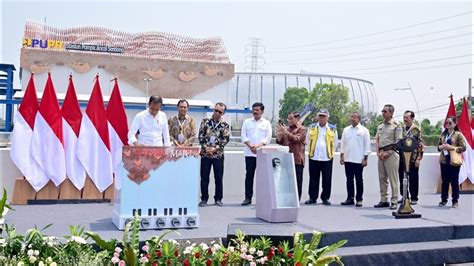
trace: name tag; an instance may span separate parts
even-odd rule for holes
[[[443,150],[443,153],[446,157],[449,153],[448,150]]]
[[[185,139],[184,135],[183,134],[179,134],[178,137],[178,142],[183,143]]]
[[[209,142],[209,144],[214,145],[215,143],[216,137],[215,136],[211,136]]]

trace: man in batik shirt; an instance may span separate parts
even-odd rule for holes
[[[174,146],[192,146],[195,140],[196,133],[196,129],[195,122],[194,118],[188,115],[187,112],[189,108],[189,103],[183,99],[178,101],[177,107],[178,111],[178,115],[172,117],[168,120],[170,140]]]
[[[220,102],[217,102],[214,108],[214,112],[211,118],[204,118],[201,123],[199,131],[199,142],[201,146],[201,167],[200,171],[201,179],[200,185],[201,189],[201,202],[199,203],[199,207],[206,207],[209,196],[208,192],[209,178],[211,168],[213,166],[215,183],[215,196],[214,194],[215,205],[222,206],[223,190],[224,155],[224,147],[229,142],[230,134],[230,127],[228,123],[224,121],[223,116],[226,110],[226,105]]]
[[[418,201],[419,181],[419,168],[421,160],[423,156],[424,148],[422,136],[421,129],[412,122],[414,122],[415,114],[413,111],[405,111],[403,119],[405,124],[402,135],[404,138],[408,137],[416,139],[419,143],[418,149],[414,151],[410,162],[409,181],[407,192],[408,199],[411,199],[411,204],[416,205]],[[405,173],[405,168],[404,170],[405,163],[400,160],[399,169],[400,193],[403,197],[403,180]],[[398,202],[402,203],[403,199]],[[402,156],[399,157],[402,159]]]

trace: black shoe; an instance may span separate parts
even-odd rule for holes
[[[198,205],[200,207],[207,207],[207,201],[206,200],[202,200]]]
[[[357,201],[355,205],[357,207],[362,207],[363,205],[362,206],[362,201]]]
[[[397,203],[391,203],[390,205],[390,209],[393,210],[397,209],[397,205],[398,207]]]
[[[439,202],[439,205],[437,206],[441,207],[445,207],[447,205],[447,201],[443,201]]]
[[[304,204],[309,205],[315,205],[317,202],[317,200],[314,200],[310,199],[304,202],[306,203]]]
[[[417,200],[412,200],[411,203],[411,205],[417,205]]]
[[[252,203],[251,199],[246,199],[240,204],[243,206],[250,205]]]
[[[403,198],[399,200],[396,202],[399,204],[403,203]]]
[[[216,200],[215,203],[215,205],[219,206],[223,206],[223,204],[221,200]]]
[[[354,200],[348,199],[347,199],[343,202],[341,202],[341,205],[354,205]]]
[[[382,202],[382,201],[377,204],[373,206],[375,207],[373,208],[389,208],[390,206],[391,205],[387,202]]]
[[[331,202],[328,200],[323,200],[322,203],[323,201],[323,205],[331,205]]]

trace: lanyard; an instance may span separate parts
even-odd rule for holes
[[[455,131],[454,131],[446,137],[445,142],[446,144],[448,140],[451,139],[452,136]]]
[[[408,136],[413,128],[414,125],[411,125],[411,126],[407,131],[406,135]]]
[[[211,124],[212,131],[215,131],[218,126],[220,125],[221,121],[220,121],[216,124],[215,124],[213,119],[211,119],[212,126]]]
[[[187,120],[185,116],[185,118],[182,124],[179,118],[180,117],[177,117],[178,122],[181,129],[182,129],[183,125],[185,124]]]

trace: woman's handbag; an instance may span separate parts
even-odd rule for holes
[[[450,157],[450,165],[455,166],[461,166],[462,164],[462,159],[461,154],[457,153],[456,150],[456,149],[449,151]]]

